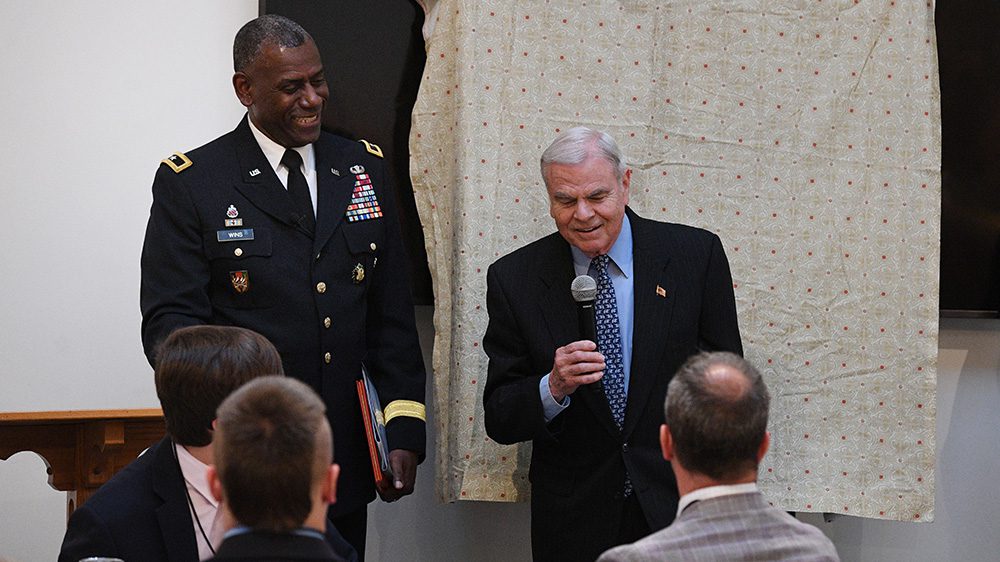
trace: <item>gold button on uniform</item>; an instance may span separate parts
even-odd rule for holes
[[[237,257],[238,257],[242,256],[243,252],[244,251],[240,248],[236,248],[234,251],[234,255]]]
[[[326,286],[325,282],[321,282],[317,283],[316,288],[317,292],[321,294],[325,293],[327,287]]]
[[[332,324],[332,321],[330,317],[325,317],[323,321],[323,324],[325,328],[330,328]]]
[[[370,242],[370,247],[372,251],[376,251],[377,247],[376,243],[372,242],[371,244]]]
[[[330,352],[326,352],[328,353],[325,353],[324,358],[325,363],[329,364],[332,360],[332,356]]]

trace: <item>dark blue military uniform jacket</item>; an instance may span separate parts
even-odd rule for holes
[[[342,468],[338,499],[330,516],[353,512],[374,498],[373,479],[355,384],[364,360],[386,410],[389,447],[412,450],[423,456],[425,445],[424,400],[425,372],[415,326],[407,263],[384,162],[363,144],[325,133],[314,144],[317,178],[317,211],[315,231],[311,233],[255,140],[245,117],[235,130],[185,155],[172,156],[158,169],[153,186],[153,201],[142,254],[141,308],[143,345],[152,365],[156,345],[175,329],[194,324],[235,325],[255,330],[273,342],[281,354],[286,374],[310,384],[325,401],[334,436],[335,458]]]

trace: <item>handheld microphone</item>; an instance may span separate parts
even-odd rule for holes
[[[571,285],[571,292],[575,301],[576,301],[581,339],[589,340],[597,343],[597,339],[594,306],[598,288],[597,283],[593,278],[588,275],[580,275],[574,279]]]

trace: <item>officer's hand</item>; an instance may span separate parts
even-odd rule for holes
[[[389,465],[393,476],[391,481],[385,481],[378,488],[379,495],[385,502],[391,502],[412,493],[415,485],[416,471],[418,463],[418,454],[412,451],[401,449],[395,449],[389,452]]]
[[[596,343],[588,340],[580,340],[559,348],[555,352],[552,372],[548,379],[550,392],[557,401],[562,402],[564,397],[573,393],[581,385],[593,383],[601,379],[605,368],[604,356],[596,351],[597,347]]]

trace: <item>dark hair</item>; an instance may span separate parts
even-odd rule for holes
[[[312,509],[311,493],[313,484],[332,463],[332,438],[323,402],[309,386],[295,379],[282,377],[262,377],[242,387],[223,402],[218,411],[217,438],[214,444],[215,463],[229,509],[239,523],[258,530],[282,532],[300,527]]]
[[[156,355],[155,383],[158,397],[165,416],[167,432],[179,444],[191,446],[205,446],[212,442],[211,428],[217,408],[226,396],[250,379],[269,374],[283,374],[280,356],[274,346],[263,336],[250,330],[236,327],[203,325],[181,328],[170,334],[159,346]]]
[[[234,41],[233,50],[234,68],[235,72],[242,72],[253,63],[265,45],[272,44],[282,48],[293,48],[301,45],[312,37],[297,23],[286,17],[274,14],[267,14],[254,19],[245,24],[237,33]]]
[[[669,385],[665,405],[665,415],[677,459],[684,468],[717,480],[733,479],[757,468],[757,453],[766,433],[770,397],[766,386],[758,371],[743,358],[728,352],[700,353],[690,358],[674,376]],[[735,371],[743,376],[736,380],[729,378],[722,379],[711,376],[723,370]]]

